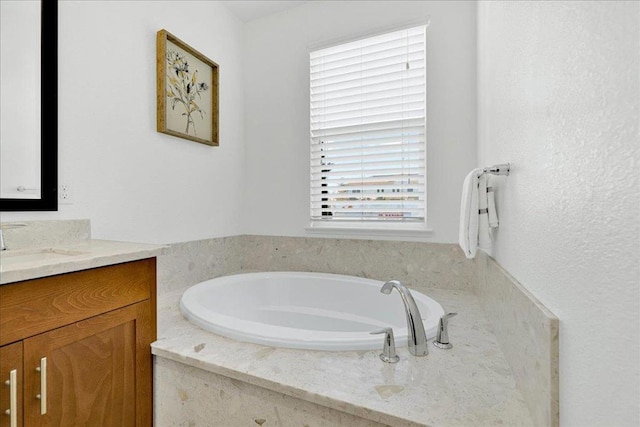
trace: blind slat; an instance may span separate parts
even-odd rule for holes
[[[416,93],[412,93],[400,94],[392,96],[370,100],[356,100],[346,103],[341,103],[338,105],[320,105],[311,107],[311,112],[312,116],[351,113],[359,111],[371,111],[380,108],[385,108],[398,107],[407,102],[413,103],[420,102],[424,103],[425,100],[423,91]]]
[[[415,150],[413,151],[404,151],[392,153],[387,152],[345,155],[339,158],[331,157],[328,162],[326,157],[322,158],[321,163],[311,167],[313,172],[315,167],[317,170],[331,168],[335,170],[339,168],[352,167],[355,165],[360,165],[364,166],[383,163],[396,164],[399,162],[413,162],[425,159],[422,150]]]
[[[312,130],[312,138],[339,136],[337,135],[348,135],[359,134],[365,137],[370,133],[386,131],[388,133],[400,134],[405,133],[420,132],[424,132],[424,117],[416,117],[403,120],[403,119],[386,120],[377,122],[358,125],[336,126],[324,129],[316,129]]]
[[[403,213],[407,213],[417,215],[421,215],[421,209],[414,207],[399,207],[395,209],[388,208],[382,207],[364,207],[361,209],[356,210],[351,208],[347,206],[340,208],[326,209],[321,212],[330,212],[334,215],[345,214],[352,215],[358,213],[369,213],[378,215],[383,214],[391,216],[395,214]]]
[[[380,101],[396,97],[405,97],[411,95],[420,94],[424,96],[424,83],[418,80],[418,84],[400,86],[395,88],[389,88],[377,90],[371,89],[367,92],[352,94],[344,96],[338,93],[335,97],[318,96],[317,99],[311,99],[311,105],[312,109],[339,106],[347,106],[353,103],[366,103],[376,101]]]
[[[311,88],[319,87],[342,82],[356,81],[368,78],[380,76],[389,76],[399,72],[417,71],[424,72],[424,58],[416,56],[410,57],[405,55],[397,57],[394,61],[387,60],[385,61],[377,61],[371,64],[367,67],[353,65],[342,70],[335,70],[334,74],[322,73],[318,73],[311,79]]]
[[[333,83],[317,87],[311,86],[311,96],[313,101],[320,96],[330,96],[338,92],[341,94],[353,94],[367,91],[373,89],[392,88],[403,87],[401,79],[406,79],[408,84],[417,81],[422,81],[425,74],[423,69],[416,69],[412,70],[402,70],[395,72],[358,79],[348,80],[343,82]]]
[[[386,192],[381,192],[380,189],[370,190],[364,193],[357,189],[352,190],[350,189],[345,189],[340,193],[332,193],[312,194],[311,203],[326,204],[328,200],[342,201],[349,200],[365,200],[363,199],[357,199],[353,197],[365,197],[374,198],[382,195],[386,195]],[[418,200],[423,200],[425,195],[423,192],[414,192],[398,190],[389,188],[388,191],[391,195],[390,197],[410,198]]]
[[[405,207],[414,209],[419,208],[422,203],[424,203],[424,197],[412,197],[399,195],[396,199],[389,198],[385,200],[367,199],[356,199],[345,197],[324,198],[322,199],[318,198],[313,200],[311,203],[311,208],[319,210],[331,210],[336,207],[349,207],[353,209],[369,209],[373,208],[384,209],[401,205]]]
[[[387,133],[381,133],[378,135],[372,133],[371,137],[364,139],[361,137],[356,136],[350,139],[345,139],[337,141],[331,141],[327,140],[322,143],[315,144],[312,148],[312,153],[317,153],[318,155],[339,153],[343,150],[362,149],[384,151],[382,150],[396,151],[400,149],[404,146],[407,146],[407,149],[411,149],[410,145],[424,145],[424,135],[419,133],[409,134],[410,133],[390,135]]]
[[[422,172],[419,170],[424,168],[423,164],[412,169],[411,168],[385,169],[384,168],[368,170],[361,170],[315,173],[311,173],[311,181],[325,181],[331,180],[333,181],[340,180],[346,183],[345,185],[356,185],[362,180],[369,180],[369,182],[378,182],[383,184],[388,183],[395,183],[402,182],[402,179],[396,178],[408,175],[412,170],[415,176]]]
[[[367,136],[360,134],[355,134],[351,137],[340,138],[340,140],[327,137],[322,137],[312,138],[316,143],[311,148],[312,153],[330,153],[339,152],[340,150],[357,148],[378,149],[383,149],[387,148],[392,151],[403,145],[418,144],[424,145],[424,134],[416,132],[410,132],[405,129],[403,133],[397,134],[391,133],[385,130],[369,132]]]
[[[385,68],[394,67],[400,67],[405,68],[408,62],[410,68],[424,66],[424,51],[417,50],[400,54],[396,52],[391,56],[380,58],[367,62],[360,62],[352,61],[329,68],[323,65],[311,70],[311,80],[314,82],[324,81],[334,78],[347,78],[351,77],[353,73],[375,73],[382,72]]]
[[[369,115],[364,114],[359,117],[349,117],[334,119],[317,119],[311,122],[311,129],[312,131],[338,128],[336,127],[357,126],[363,126],[372,123],[379,123],[384,120],[400,120],[404,121],[410,119],[420,119],[424,117],[424,109],[420,108],[421,109],[410,109],[399,111],[388,112]]]
[[[370,185],[400,185],[404,182],[408,182],[405,176],[398,179],[382,179],[379,177],[361,177],[357,179],[351,179],[347,181],[343,180],[339,177],[315,178],[311,177],[311,181],[312,185],[320,186],[325,185],[329,186],[342,185],[354,185],[358,183]],[[424,185],[424,180],[419,176],[415,175],[411,178],[415,179],[415,184],[412,180],[411,185]]]
[[[329,126],[332,120],[341,120],[347,118],[352,118],[373,116],[378,114],[417,111],[422,112],[421,116],[424,116],[424,100],[416,97],[407,97],[411,99],[404,100],[400,99],[392,99],[385,103],[378,103],[378,105],[374,105],[366,103],[361,103],[359,107],[332,111],[328,109],[322,109],[316,113],[312,119],[314,123],[323,122]]]
[[[334,163],[326,165],[313,165],[311,171],[312,175],[322,173],[328,176],[327,171],[333,172],[337,175],[341,173],[346,175],[350,175],[358,171],[362,172],[361,175],[372,175],[376,173],[384,173],[393,170],[398,170],[404,172],[412,169],[415,170],[424,167],[424,157],[415,156],[412,158],[405,158],[402,160],[376,159],[370,160],[366,162],[361,162],[351,161],[339,164]],[[396,167],[399,165],[403,166],[400,168]]]

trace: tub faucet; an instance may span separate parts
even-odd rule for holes
[[[428,352],[426,333],[419,310],[410,291],[400,282],[396,280],[390,280],[385,283],[380,290],[384,294],[390,294],[394,288],[398,291],[404,303],[406,316],[408,333],[408,345],[410,353],[415,356],[426,356]]]

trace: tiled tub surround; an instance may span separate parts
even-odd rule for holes
[[[336,239],[265,236],[242,236],[242,269],[257,271],[305,271],[343,274],[377,279],[381,280],[392,279],[400,280],[404,285],[413,286],[419,284],[423,286],[450,289],[472,290],[475,271],[474,263],[467,260],[456,245],[447,244],[348,239]]]
[[[258,426],[261,422],[265,426],[322,426],[377,427],[381,424],[271,390],[255,386],[248,383],[161,358],[156,358],[155,373],[155,383],[172,385],[156,390],[156,402],[167,402],[171,410],[161,407],[156,414],[162,421],[156,421],[156,425],[187,426]],[[174,404],[178,398],[181,405]]]
[[[505,356],[509,362],[517,384],[527,402],[536,425],[559,426],[559,322],[556,316],[544,306],[507,272],[483,252],[479,252],[477,260],[478,272],[476,292],[484,309],[492,332],[501,344]]]
[[[440,350],[430,345],[430,355],[420,358],[411,356],[405,346],[397,349],[402,361],[394,365],[383,363],[378,357],[379,351],[329,352],[275,348],[239,342],[210,333],[192,325],[181,316],[177,305],[183,290],[178,288],[159,297],[159,337],[152,350],[156,356],[155,389],[155,418],[157,426],[210,425],[214,419],[218,425],[233,426],[252,425],[255,420],[266,419],[265,425],[351,426],[359,417],[363,425],[419,426],[482,426],[493,425],[534,426],[525,402],[516,385],[508,364],[494,336],[489,331],[477,297],[465,291],[438,289],[419,289],[435,298],[450,310],[461,313],[450,322],[451,350]],[[250,390],[251,396],[269,395],[270,404],[252,405],[252,397],[238,395],[238,388]],[[298,424],[286,415],[287,411],[301,412],[304,423]],[[199,377],[193,389],[184,377]],[[182,364],[182,368],[170,363],[166,359]],[[338,416],[335,411],[351,415]],[[198,393],[203,389],[208,389],[208,393]]]
[[[244,251],[242,244],[244,240],[243,236],[235,236],[194,241],[172,244],[167,248],[162,256],[158,258],[158,289],[160,294],[176,289],[191,285],[216,277],[230,274],[241,270]]]
[[[261,236],[236,236],[174,245],[159,260],[159,284],[165,303],[161,308],[160,339],[153,351],[160,357],[170,359],[210,372],[320,405],[318,409],[329,407],[372,420],[385,419],[392,425],[406,425],[395,415],[374,409],[361,402],[365,395],[354,392],[357,403],[345,403],[350,393],[361,388],[360,383],[342,387],[345,372],[359,372],[363,379],[374,374],[365,370],[379,365],[362,364],[362,360],[370,355],[378,363],[377,352],[351,353],[300,352],[295,350],[277,349],[235,342],[203,331],[183,320],[174,304],[186,287],[212,277],[244,271],[310,271],[339,273],[381,279],[394,278],[437,299],[448,311],[459,311],[460,315],[451,321],[451,338],[455,348],[448,353],[434,348],[424,360],[410,360],[406,348],[399,350],[405,364],[413,364],[428,378],[427,393],[420,391],[423,400],[414,403],[419,408],[427,408],[434,425],[480,425],[479,418],[463,418],[458,411],[466,408],[478,416],[493,417],[498,423],[499,413],[516,408],[512,402],[521,402],[520,390],[532,415],[524,411],[510,425],[558,425],[558,321],[512,278],[483,253],[475,261],[467,261],[456,245],[403,242]],[[477,394],[490,400],[496,387],[507,381],[519,384],[510,407],[506,397],[511,389],[507,385],[498,401],[485,400],[482,408],[465,404],[469,397],[450,394],[456,391],[473,390],[474,384],[482,384],[478,377],[495,367],[486,351],[492,351],[510,370],[490,370],[502,379]],[[296,364],[288,363],[274,367],[263,360],[274,358],[300,358],[302,366],[293,376],[304,379],[299,383],[282,385],[283,369]],[[160,414],[175,405],[188,405],[175,388],[168,383],[157,406]],[[322,386],[311,390],[305,387],[309,375],[327,383],[329,373],[335,374],[338,396],[322,394]],[[465,355],[466,376],[448,375],[460,361],[460,351]],[[380,400],[372,391],[378,384],[387,394],[399,388],[380,382],[370,387],[368,397]],[[392,393],[388,400],[381,399],[382,406],[392,407],[400,398]],[[429,407],[429,393],[436,393],[440,401],[436,407]],[[196,403],[192,398],[188,404],[207,412],[207,402]],[[452,405],[439,413],[443,399]],[[224,361],[226,357],[239,365],[229,367]],[[250,357],[262,349],[268,356]],[[330,357],[339,357],[334,367],[328,361]],[[261,373],[272,371],[273,377],[260,377]],[[311,361],[324,368],[319,370],[311,366]],[[494,344],[489,349],[478,342]],[[313,369],[313,374],[305,374],[305,369]],[[402,397],[410,394],[404,387]],[[199,342],[195,337],[211,340]],[[448,354],[452,359],[440,359]],[[158,361],[158,369],[164,369]]]
[[[475,263],[467,260],[455,245],[371,240],[310,238],[269,236],[234,236],[172,244],[159,259],[158,269],[159,291],[168,291],[197,283],[211,278],[242,271],[301,271],[343,274],[378,279],[396,279],[409,286],[419,283],[430,288],[458,289],[472,291],[476,268]]]

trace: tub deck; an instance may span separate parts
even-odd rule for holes
[[[158,340],[152,346],[152,353],[158,358],[163,358],[340,411],[375,422],[393,426],[533,426],[531,416],[498,343],[490,331],[476,295],[462,291],[437,289],[419,290],[440,302],[446,310],[460,313],[449,322],[449,337],[454,346],[452,350],[440,350],[429,344],[430,355],[420,358],[411,356],[406,347],[398,347],[400,362],[393,365],[380,362],[378,350],[366,351],[331,352],[277,348],[235,341],[198,328],[183,318],[178,307],[180,297],[185,288],[160,296],[158,310]],[[163,420],[156,419],[156,425],[163,426]]]

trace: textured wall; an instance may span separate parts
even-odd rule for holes
[[[492,252],[496,260],[560,319],[560,424],[566,426],[637,426],[640,422],[640,294],[639,208],[640,204],[638,117],[639,102],[640,10],[639,2],[504,2],[481,2],[478,15],[479,165],[511,161],[512,173],[497,186],[497,200],[501,223]]]

